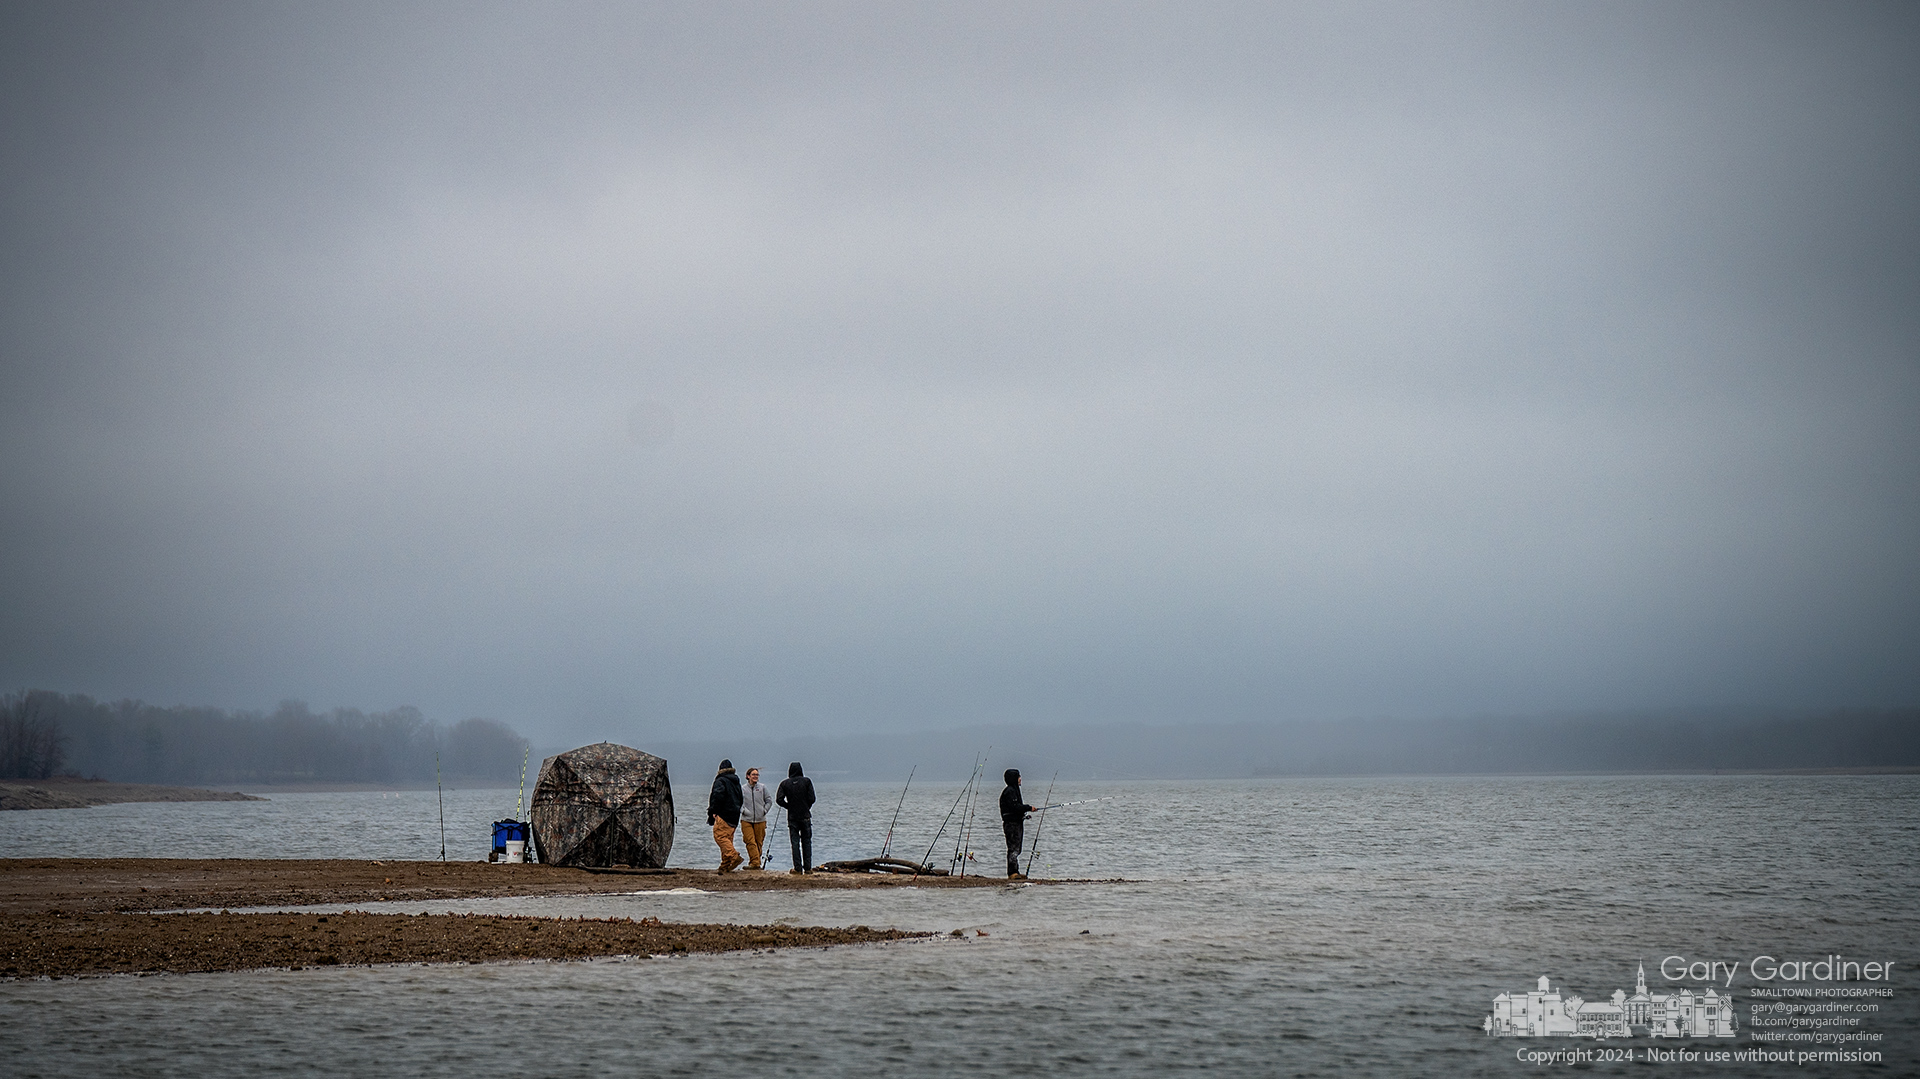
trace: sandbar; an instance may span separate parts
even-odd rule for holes
[[[663,923],[654,918],[574,919],[457,914],[234,913],[243,908],[425,902],[484,897],[612,894],[692,888],[713,892],[918,887],[996,887],[1008,884],[999,878],[828,874],[680,869],[598,871],[533,864],[367,860],[220,859],[0,859],[0,978],[66,977],[120,973],[175,973],[407,963],[457,963],[652,955],[884,942],[929,934],[891,929]]]
[[[83,808],[97,805],[142,802],[260,801],[266,799],[243,793],[164,785],[124,783],[68,777],[0,780],[0,810],[37,810]]]

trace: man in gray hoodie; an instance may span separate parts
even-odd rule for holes
[[[764,869],[763,851],[767,825],[766,817],[773,805],[774,791],[759,782],[760,771],[757,767],[747,769],[741,809],[740,831],[748,852],[749,862],[746,868],[750,870]]]

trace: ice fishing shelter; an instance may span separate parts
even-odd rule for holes
[[[671,847],[675,821],[665,759],[624,746],[604,741],[544,759],[531,802],[531,822],[535,846],[541,863],[568,866],[610,866],[663,867]]]

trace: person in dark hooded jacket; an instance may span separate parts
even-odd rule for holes
[[[731,872],[745,861],[738,853],[733,842],[735,829],[739,824],[744,797],[740,781],[729,759],[722,759],[710,793],[707,820],[712,827],[715,841],[722,855],[719,873]]]
[[[812,781],[804,776],[800,762],[792,762],[789,768],[789,778],[780,783],[775,796],[775,805],[787,810],[793,867],[791,872],[796,874],[811,872],[811,808],[816,802]]]
[[[1019,855],[1024,843],[1024,821],[1026,815],[1036,811],[1036,807],[1023,803],[1020,790],[1021,776],[1019,770],[1009,768],[1004,773],[1006,786],[1000,797],[999,804],[1008,851],[1008,879],[1025,879],[1019,868]]]

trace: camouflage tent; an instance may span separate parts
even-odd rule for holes
[[[625,865],[662,868],[670,851],[675,824],[666,760],[625,746],[605,742],[566,752],[543,760],[531,804],[531,823],[535,846],[541,863],[572,866]]]

